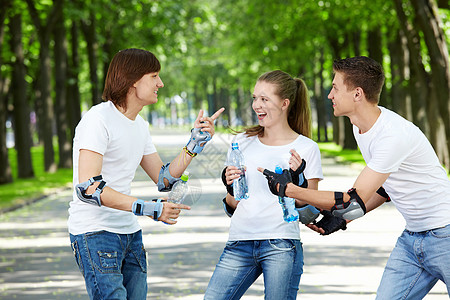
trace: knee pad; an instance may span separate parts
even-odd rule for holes
[[[77,184],[75,187],[76,192],[79,199],[84,202],[90,204],[101,206],[101,202],[100,195],[106,185],[106,182],[102,180],[102,175],[98,175],[89,179],[89,180],[82,183]],[[100,183],[93,194],[86,194],[86,190],[95,182],[100,182]]]
[[[162,192],[166,192],[170,191],[173,185],[176,181],[180,180],[180,178],[176,178],[171,175],[169,171],[169,167],[170,163],[166,163],[168,164],[162,166],[160,171],[159,174],[157,185],[158,187],[158,191]],[[166,187],[164,180],[165,178],[168,182],[168,186]]]
[[[366,208],[364,203],[357,193],[356,189],[352,188],[346,193],[350,196],[350,200],[347,202],[343,201],[343,192],[335,192],[335,204],[332,208],[331,211],[334,216],[342,218],[348,220],[353,220],[364,216],[366,212]]]

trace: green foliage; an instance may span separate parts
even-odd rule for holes
[[[43,152],[43,146],[38,147],[32,147],[32,153],[33,167],[35,174],[35,178],[25,179],[18,179],[17,174],[16,151],[13,149],[9,149],[9,155],[14,181],[13,183],[0,185],[0,211],[29,202],[43,195],[48,194],[55,190],[71,187],[72,178],[72,169],[60,169],[54,173],[48,173],[44,172]]]

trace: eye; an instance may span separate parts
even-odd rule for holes
[[[268,99],[264,97],[260,98],[263,100],[261,101],[268,101]]]
[[[255,101],[256,99],[256,97],[254,96],[252,96],[252,101]]]

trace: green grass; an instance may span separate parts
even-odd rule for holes
[[[336,157],[337,161],[344,163],[352,163],[365,164],[365,162],[359,150],[358,149],[356,150],[342,149],[342,147],[330,142],[326,143],[318,143],[320,151],[321,151],[322,155]]]
[[[60,169],[54,173],[48,173],[44,172],[43,146],[39,147],[33,147],[31,151],[32,155],[32,160],[35,177],[27,179],[21,179],[17,178],[17,168],[16,153],[15,149],[9,149],[9,158],[11,166],[13,178],[13,183],[0,185],[0,212],[12,207],[18,206],[31,201],[55,190],[66,187],[70,187],[72,180],[72,169]]]

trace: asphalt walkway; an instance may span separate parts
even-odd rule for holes
[[[224,195],[224,188],[219,178],[230,137],[218,134],[201,155],[195,158],[188,170],[191,174],[190,184],[201,189],[201,195],[190,211],[183,212],[177,225],[170,226],[141,217],[145,245],[148,253],[149,275],[148,273],[149,289],[148,299],[201,299],[228,236],[229,219],[223,212],[221,200]],[[78,270],[71,251],[67,230],[67,210],[72,192],[67,190],[15,211],[0,215],[0,299],[88,299],[82,276]],[[301,234],[305,255],[305,264],[300,286],[299,299],[373,299],[387,259],[404,225],[404,220],[391,204],[386,204],[375,211],[349,224],[347,230],[323,237],[303,226]],[[323,190],[344,190],[350,187],[362,167],[338,164],[332,158],[323,158],[323,167],[325,178],[318,186]],[[163,134],[154,135],[154,142],[164,162],[171,160],[186,142],[188,134]],[[154,184],[146,180],[146,175],[138,170],[132,189],[132,194],[143,199],[151,199],[159,195]],[[261,277],[247,292],[242,299],[263,299],[263,285]],[[444,284],[440,281],[425,299],[430,300],[449,299]]]

